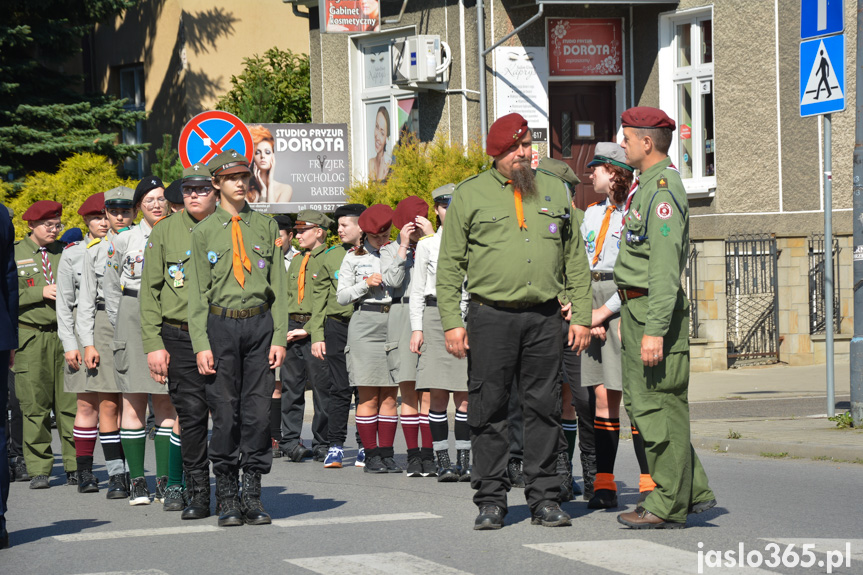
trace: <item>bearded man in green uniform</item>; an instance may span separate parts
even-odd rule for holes
[[[664,529],[685,527],[687,513],[701,513],[717,504],[700,462],[691,445],[688,397],[689,371],[689,302],[679,281],[688,257],[689,233],[689,209],[685,189],[667,154],[675,124],[663,111],[653,108],[636,106],[621,115],[627,163],[639,170],[640,174],[627,199],[624,211],[624,241],[614,268],[614,277],[622,300],[621,321],[623,387],[625,406],[631,420],[643,437],[650,473],[656,487],[635,511],[618,515],[618,522],[636,529]]]

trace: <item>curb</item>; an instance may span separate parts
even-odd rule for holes
[[[696,449],[713,452],[754,455],[759,456],[763,453],[786,453],[791,457],[843,460],[848,461],[863,460],[863,446],[812,444],[797,442],[780,442],[741,438],[731,440],[724,437],[692,436],[692,444]]]

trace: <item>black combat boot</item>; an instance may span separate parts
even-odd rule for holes
[[[595,454],[588,454],[581,452],[580,456],[582,466],[584,487],[583,490],[583,500],[590,501],[594,495],[594,488],[593,486],[597,470],[596,458]]]
[[[240,526],[244,524],[239,497],[239,489],[237,476],[232,473],[228,474],[216,475],[216,485],[217,495],[219,502],[219,513],[218,524],[220,527],[229,526]]]
[[[98,480],[92,472],[92,468],[82,468],[77,471],[78,477],[77,475],[78,484],[77,489],[79,493],[94,493],[99,491]]]
[[[557,474],[561,481],[559,501],[561,503],[570,501],[574,498],[573,487],[572,489],[573,480],[570,462],[569,461],[568,455],[565,451],[558,453],[557,457],[556,470]]]
[[[451,463],[448,450],[440,450],[435,452],[438,467],[437,474],[437,482],[457,482],[459,479],[459,475],[457,471]]]
[[[243,519],[247,525],[266,525],[272,523],[270,515],[265,511],[261,502],[261,472],[243,472],[243,483],[241,505]]]
[[[461,450],[457,450],[457,461],[456,468],[459,474],[459,482],[470,482],[471,478],[471,449]]]
[[[187,489],[190,500],[189,504],[182,512],[181,519],[186,520],[202,519],[210,516],[210,494],[209,475],[207,471],[202,472],[196,471],[186,475]]]

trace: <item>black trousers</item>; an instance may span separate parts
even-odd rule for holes
[[[563,381],[569,385],[572,397],[572,404],[575,408],[578,424],[578,444],[579,450],[583,457],[595,458],[595,433],[594,429],[595,411],[595,396],[594,387],[582,387],[581,382],[581,357],[567,347],[563,352],[562,373]]]
[[[7,369],[8,376],[8,409],[3,412],[4,421],[8,410],[9,414],[9,418],[6,437],[8,450],[7,454],[9,458],[18,457],[23,457],[23,417],[19,401],[16,394],[15,385],[15,374],[11,369]],[[6,392],[4,393],[4,400],[7,396]]]
[[[213,429],[209,446],[209,457],[216,475],[233,474],[241,467],[245,472],[269,473],[272,463],[272,454],[269,424],[273,377],[268,359],[273,333],[273,320],[270,310],[262,314],[243,319],[234,319],[211,314],[208,318],[208,335],[214,359],[216,374],[208,387],[207,397],[213,420]]]
[[[171,401],[177,411],[181,432],[181,446],[184,468],[188,474],[195,473],[209,475],[209,461],[207,451],[209,408],[207,397],[207,390],[216,376],[204,376],[198,372],[195,354],[193,350],[189,333],[175,327],[162,325],[162,339],[170,358],[168,370],[168,388]]]
[[[561,482],[556,473],[556,459],[561,431],[559,374],[563,342],[561,335],[558,302],[552,301],[522,310],[502,309],[471,302],[467,329],[470,343],[469,358],[469,397],[468,416],[473,454],[472,486],[476,491],[474,501],[477,505],[492,504],[507,508],[506,494],[510,487],[506,466],[510,455],[509,421],[510,390],[517,373],[519,378],[518,390],[524,421],[524,457],[525,496],[532,511],[536,511],[545,502],[558,500]]]
[[[6,522],[5,515],[7,507],[10,479],[9,468],[6,461],[8,457],[6,440],[7,420],[7,399],[8,383],[7,374],[11,374],[11,370],[7,370],[0,377],[0,412],[3,416],[2,423],[0,426],[0,533],[6,528]],[[0,350],[0,366],[8,366],[10,350]]]
[[[329,372],[329,413],[327,435],[329,445],[336,445],[345,446],[349,416],[353,390],[350,385],[346,364],[345,349],[349,324],[339,320],[327,317],[325,325],[325,337],[327,364]]]
[[[513,379],[508,408],[509,427],[510,457],[522,460],[524,455],[524,442],[523,438],[524,430],[522,408],[518,391],[518,373]]]
[[[311,352],[311,337],[306,337],[301,340],[288,343],[280,374],[282,385],[281,410],[282,416],[282,440],[280,444],[283,451],[288,451],[300,441],[304,415],[306,382],[310,382],[313,394],[312,445],[313,449],[320,447],[328,448],[328,415],[330,400],[330,394],[327,362],[315,358]],[[290,320],[288,330],[303,329],[306,324]]]

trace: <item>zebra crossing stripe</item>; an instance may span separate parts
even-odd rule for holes
[[[413,513],[386,514],[370,515],[326,517],[317,517],[305,519],[279,519],[273,520],[272,524],[281,527],[299,527],[325,525],[331,525],[364,523],[398,521],[405,521],[427,519],[436,519],[441,517],[430,513],[420,512]]]
[[[151,569],[149,570],[118,571],[83,574],[80,575],[170,575],[163,571],[156,569]]]
[[[590,541],[536,544],[528,544],[523,546],[590,565],[606,570],[625,574],[636,573],[640,575],[688,575],[699,572],[699,557],[696,551],[687,551],[669,546],[638,539]],[[740,567],[723,569],[703,569],[704,573],[716,572],[742,574],[770,574],[776,571]]]
[[[469,573],[402,552],[387,552],[372,554],[326,556],[295,559],[285,559],[286,562],[323,575],[340,575],[347,573],[354,575],[472,575]]]

